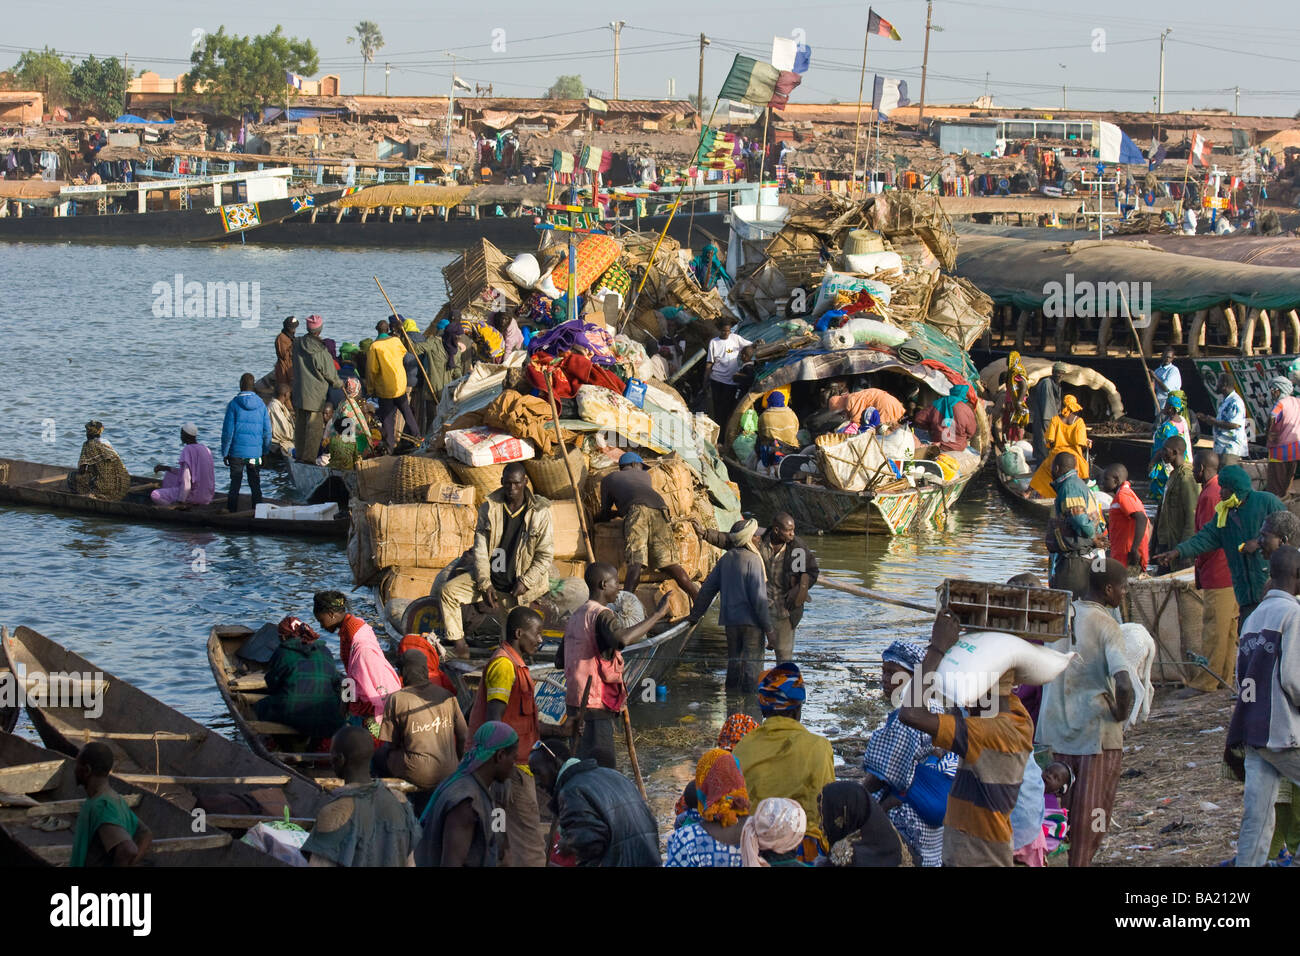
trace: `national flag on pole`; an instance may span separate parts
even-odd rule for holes
[[[789,94],[801,83],[801,75],[792,71],[782,71],[779,75],[772,98],[767,105],[775,109],[784,109],[788,104]]]
[[[867,33],[882,36],[899,42],[901,38],[897,31],[890,22],[884,19],[872,10],[869,9],[869,20],[867,29]]]
[[[295,89],[299,90],[303,89],[304,78],[300,75],[286,69],[285,74],[285,78],[287,85]]]
[[[792,38],[774,37],[771,62],[780,72],[790,71],[801,75],[807,71],[810,65],[811,49],[805,44],[797,44]]]
[[[760,107],[766,107],[773,98],[780,75],[780,71],[770,63],[763,62],[737,53],[730,71],[719,93],[719,97],[748,103]]]
[[[905,81],[875,75],[873,84],[872,105],[882,119],[886,119],[893,110],[901,106],[908,106],[910,102],[907,97],[907,85]]]
[[[608,112],[608,106],[606,102],[598,98],[588,96],[588,108],[594,112]]]
[[[465,81],[456,75],[453,75],[453,88],[461,90],[468,93],[473,91],[472,87]]]
[[[1198,133],[1194,133],[1188,159],[1189,166],[1195,166],[1208,167],[1212,145],[1210,141],[1206,140]]]

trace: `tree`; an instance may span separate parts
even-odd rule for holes
[[[689,94],[688,100],[691,105],[696,108],[698,113],[705,114],[712,106],[712,99],[706,96],[702,102],[697,102],[698,98],[697,94]]]
[[[55,50],[47,47],[40,51],[25,51],[11,69],[19,87],[26,90],[41,91],[44,95],[46,111],[67,104],[71,81],[72,65],[70,61],[58,55]]]
[[[366,64],[373,62],[375,53],[386,44],[377,24],[368,20],[363,20],[355,28],[356,37],[349,36],[346,41],[351,44],[357,41],[360,45],[363,61],[363,74],[362,95],[366,93]]]
[[[112,57],[98,59],[91,55],[70,70],[69,97],[72,103],[81,109],[108,119],[114,118],[124,112],[127,83],[127,77],[120,61]]]
[[[547,91],[545,97],[551,99],[581,99],[586,97],[586,88],[580,75],[560,75]]]
[[[264,106],[283,105],[293,92],[288,85],[286,73],[312,74],[318,69],[318,54],[311,42],[284,36],[280,25],[270,33],[253,37],[225,34],[223,25],[217,32],[205,35],[202,46],[191,54],[192,70],[184,76],[183,86],[190,104],[206,103],[222,115],[238,116],[248,112],[259,113]]]

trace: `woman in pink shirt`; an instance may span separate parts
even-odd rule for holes
[[[1300,455],[1300,399],[1293,395],[1294,386],[1288,377],[1277,376],[1269,380],[1270,392],[1274,403],[1267,438],[1269,461],[1267,468],[1267,490],[1282,499],[1290,489]]]

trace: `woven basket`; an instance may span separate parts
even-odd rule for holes
[[[453,478],[445,462],[439,459],[413,455],[399,456],[393,475],[392,495],[394,503],[425,502],[429,486],[453,483]]]
[[[534,492],[550,499],[559,500],[573,499],[575,497],[564,460],[558,457],[547,456],[526,460],[524,465]],[[587,471],[585,457],[580,449],[572,449],[566,453],[580,488],[586,477]]]
[[[506,466],[505,463],[481,466],[470,466],[454,460],[449,459],[447,463],[460,483],[474,487],[477,493],[477,497],[481,501],[494,492],[500,489],[503,473]]]

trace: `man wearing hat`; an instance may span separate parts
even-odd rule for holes
[[[151,492],[151,499],[155,504],[206,505],[212,501],[215,491],[215,473],[212,454],[208,448],[197,440],[198,430],[194,423],[188,422],[181,427],[182,450],[177,468],[161,465],[154,467],[155,474],[162,472],[164,476],[161,488]]]
[[[806,834],[799,851],[799,859],[808,864],[830,851],[820,825],[818,798],[824,787],[835,780],[833,749],[828,739],[808,730],[799,722],[806,693],[800,670],[794,662],[782,662],[762,675],[756,684],[759,705],[764,721],[736,744],[733,753],[743,772],[750,800],[754,806],[771,797],[792,799],[802,806],[808,818]]]
[[[334,365],[334,361],[322,339],[323,317],[314,313],[306,319],[307,333],[294,339],[292,355],[293,369],[292,385],[295,414],[295,460],[314,464],[322,443],[324,420],[321,414],[327,403],[330,388],[342,390],[342,382]]]
[[[376,326],[377,335],[366,361],[366,384],[368,392],[379,399],[379,411],[384,441],[390,453],[394,452],[397,444],[395,431],[397,413],[402,413],[408,434],[417,440],[420,432],[407,398],[408,377],[405,365],[406,349],[399,337],[390,334],[390,322],[381,320]],[[400,323],[401,316],[393,316],[394,323]]]
[[[682,566],[671,526],[666,502],[653,487],[650,473],[641,456],[634,452],[626,452],[619,458],[619,469],[603,478],[601,484],[601,507],[594,520],[600,522],[622,517],[626,568],[624,590],[634,593],[644,567],[665,572],[693,599],[700,589]]]
[[[775,646],[776,637],[770,613],[766,572],[763,559],[754,540],[758,530],[758,521],[751,519],[735,522],[728,538],[728,550],[718,561],[700,588],[693,605],[689,620],[693,623],[699,620],[708,609],[714,598],[721,594],[719,622],[725,629],[728,654],[726,687],[747,689],[755,686],[762,662],[765,642]]]
[[[276,386],[293,384],[293,360],[292,355],[295,336],[299,321],[293,316],[289,316],[284,320],[281,332],[277,334],[275,342],[276,360],[274,368],[274,375]]]
[[[1062,394],[1061,383],[1067,368],[1063,362],[1057,362],[1052,365],[1051,375],[1043,377],[1030,391],[1031,435],[1036,460],[1041,463],[1046,458],[1048,451],[1044,437],[1047,426],[1060,411],[1062,404]]]

